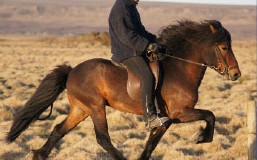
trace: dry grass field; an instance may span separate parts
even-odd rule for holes
[[[90,35],[54,37],[30,37],[8,36],[0,38],[0,55],[1,59],[0,68],[0,144],[0,159],[7,160],[30,159],[30,150],[39,148],[43,145],[55,125],[65,118],[69,107],[65,93],[62,94],[54,104],[54,108],[53,113],[50,119],[45,121],[37,121],[30,127],[12,144],[7,144],[4,139],[7,132],[11,124],[12,114],[15,110],[15,108],[24,104],[35,90],[39,83],[45,75],[57,65],[65,63],[74,66],[85,60],[97,57],[110,58],[110,49],[108,42],[98,37],[106,37],[106,34],[90,34]],[[153,159],[162,160],[178,159],[185,160],[205,159],[222,160],[247,159],[247,146],[246,113],[247,101],[252,100],[256,97],[256,41],[233,41],[234,52],[237,58],[242,72],[242,76],[238,81],[234,82],[229,81],[212,70],[208,69],[205,76],[200,89],[200,98],[196,107],[207,109],[213,111],[217,119],[215,130],[214,141],[208,144],[195,144],[189,139],[193,134],[198,131],[200,126],[205,126],[203,122],[187,124],[180,124],[172,125],[168,130],[152,155]],[[108,116],[110,134],[115,145],[129,160],[137,159],[142,151],[148,135],[144,128],[144,123],[142,117],[113,110],[108,107]],[[112,159],[96,142],[92,121],[88,118],[61,140],[51,154],[50,159],[58,160],[65,159],[73,160]]]
[[[108,33],[89,33],[93,31],[107,31],[108,27],[107,19],[113,0],[75,0],[71,1],[65,0],[36,0],[0,0],[0,160],[27,160],[31,159],[30,151],[41,147],[46,141],[54,126],[62,121],[70,110],[65,91],[54,104],[53,115],[47,120],[34,122],[13,144],[5,143],[5,137],[11,125],[12,115],[18,107],[23,105],[33,93],[44,76],[56,66],[65,63],[74,67],[81,62],[93,58],[111,58]],[[201,84],[199,99],[196,108],[209,109],[217,116],[213,143],[203,144],[196,144],[192,143],[192,137],[205,123],[201,122],[182,124],[174,124],[167,131],[152,155],[152,160],[247,160],[247,128],[246,119],[247,101],[256,99],[256,6],[241,6],[199,5],[164,3],[152,3],[142,2],[139,6],[142,20],[147,29],[156,33],[159,28],[180,19],[190,19],[199,21],[205,19],[218,19],[231,32],[233,41],[232,46],[243,76],[233,83],[209,68]],[[149,133],[145,131],[144,123],[142,117],[117,111],[107,107],[110,136],[115,147],[119,149],[128,160],[134,160],[138,158],[143,150]],[[87,118],[61,140],[50,154],[49,160],[111,160],[112,158],[97,144],[91,119]],[[43,115],[48,115],[48,109]]]

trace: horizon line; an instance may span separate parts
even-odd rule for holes
[[[203,4],[218,5],[235,5],[239,6],[237,5],[252,6],[256,6],[256,2],[252,3],[239,3],[233,2],[235,3],[229,2],[217,2],[219,1],[215,2],[205,1],[197,2],[199,1],[182,0],[142,0],[140,1],[149,2],[160,2],[175,3],[179,3],[186,4],[184,3],[193,4]]]

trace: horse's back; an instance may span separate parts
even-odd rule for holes
[[[109,60],[101,58],[93,58],[95,59],[90,59],[83,62],[74,67],[72,71],[70,73],[69,78],[76,76],[78,76],[82,78],[88,76],[93,77],[91,76],[95,76],[99,74],[103,71],[106,66],[113,66],[113,63]]]
[[[100,58],[96,58],[94,59],[87,60],[79,64],[75,67],[72,70],[69,75],[68,80],[66,85],[67,87],[68,92],[73,92],[77,91],[84,92],[97,92],[103,94],[103,92],[107,89],[111,87],[115,87],[112,84],[122,83],[120,77],[126,75],[123,73],[125,69],[116,65],[110,60]]]

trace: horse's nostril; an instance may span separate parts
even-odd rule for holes
[[[236,79],[240,77],[240,73],[235,73],[234,76],[235,80]]]

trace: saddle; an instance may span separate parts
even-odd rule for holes
[[[141,83],[139,78],[131,71],[127,68],[126,68],[128,73],[127,88],[128,96],[129,94],[130,98],[134,100],[141,101],[141,88],[140,90]],[[160,68],[159,61],[157,55],[152,54],[152,55],[148,57],[150,61],[149,60],[149,65],[152,72],[155,78],[155,89],[157,88],[159,80],[159,72]]]

